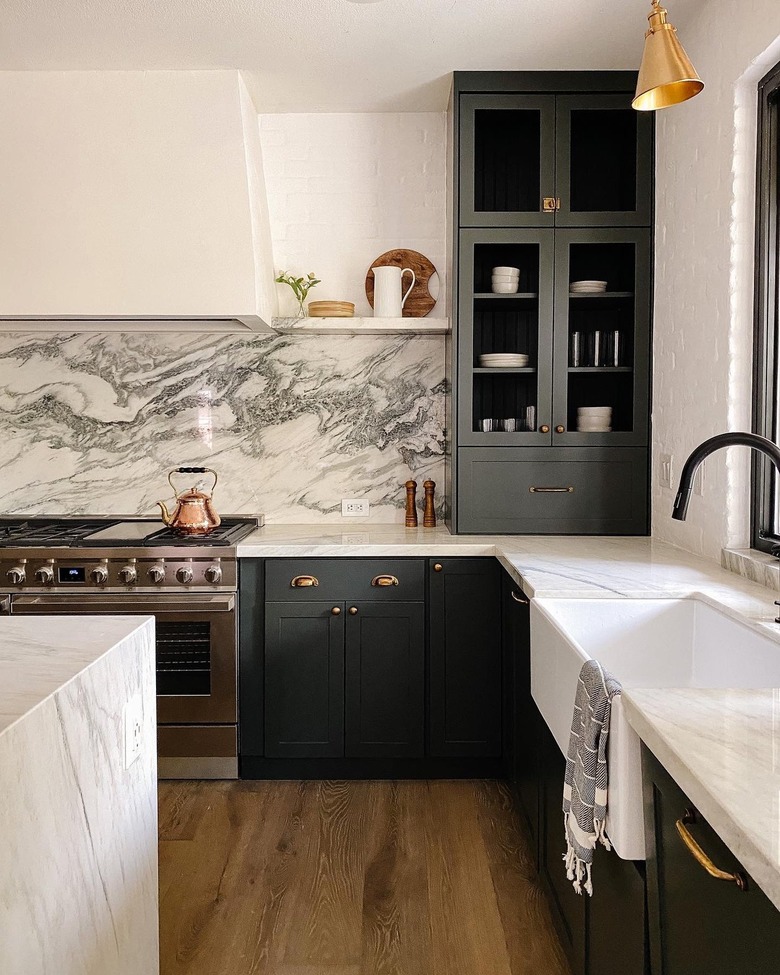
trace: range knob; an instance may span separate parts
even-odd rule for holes
[[[90,574],[93,581],[96,585],[104,585],[108,580],[109,573],[107,566],[99,565],[92,569]]]
[[[204,574],[207,581],[212,584],[217,584],[221,582],[223,573],[220,565],[216,564],[207,567]]]
[[[148,571],[148,575],[152,582],[157,584],[162,583],[165,577],[165,567],[161,564],[155,564],[150,567]]]
[[[181,566],[176,572],[176,579],[183,584],[190,584],[193,580],[193,570],[187,566]]]
[[[12,584],[18,585],[24,582],[26,578],[26,572],[24,566],[17,566],[7,570],[7,577]]]
[[[130,564],[121,568],[118,574],[121,581],[125,584],[129,585],[135,583],[137,580],[137,570],[135,565]]]
[[[48,566],[43,566],[36,570],[35,575],[36,579],[43,585],[49,585],[53,583],[54,579],[54,572],[52,567],[47,565]]]

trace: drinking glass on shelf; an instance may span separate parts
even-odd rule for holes
[[[506,432],[512,433],[516,431],[517,422],[515,418],[505,418],[501,420],[502,429]]]
[[[623,340],[620,330],[613,330],[611,337],[611,344],[609,364],[614,367],[618,367],[623,365]]]
[[[479,421],[479,429],[483,432],[491,432],[495,429],[494,425],[495,421],[491,418],[484,418]]]
[[[536,428],[536,410],[535,406],[531,405],[526,407],[525,414],[525,427],[526,431],[533,432]]]
[[[574,331],[570,337],[570,365],[573,367],[578,367],[582,365],[582,333],[579,331]]]
[[[602,330],[595,330],[593,334],[593,356],[592,365],[595,367],[603,366],[605,357],[604,352],[604,334]]]

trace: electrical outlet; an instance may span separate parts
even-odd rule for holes
[[[370,506],[368,500],[358,499],[342,499],[341,508],[342,517],[368,517]]]
[[[672,489],[672,454],[664,453],[666,454],[660,454],[659,461],[660,472],[659,473],[659,482],[661,487]]]
[[[129,769],[140,756],[143,736],[143,703],[140,695],[136,695],[126,703],[123,710],[124,728],[124,739],[125,769]]]

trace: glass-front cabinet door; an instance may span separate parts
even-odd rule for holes
[[[510,226],[515,227],[553,226],[555,212],[555,95],[463,95],[460,102],[460,224],[464,227]]]
[[[644,446],[648,441],[650,282],[650,230],[617,229],[556,230],[553,409],[552,414],[553,444],[572,446]]]
[[[590,94],[556,97],[557,132],[556,137],[557,200],[556,227],[633,226],[650,226],[652,203],[652,113],[635,112],[631,107],[629,94]]]
[[[458,330],[459,444],[475,446],[547,445],[551,443],[552,324],[553,318],[554,230],[469,229],[460,232],[459,326]]]

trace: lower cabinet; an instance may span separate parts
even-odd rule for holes
[[[429,754],[434,757],[500,757],[502,753],[502,701],[500,568],[495,559],[449,558],[430,562],[429,584],[430,656],[430,701]]]
[[[265,728],[266,756],[274,758],[317,758],[422,757],[424,745],[424,604],[420,602],[361,602],[357,604],[310,602],[270,602],[266,604],[265,661]]]
[[[643,748],[646,830],[650,840],[647,865],[648,877],[648,906],[653,975],[776,975],[780,969],[780,913],[746,873],[739,862],[651,753]],[[736,882],[712,878],[684,842],[681,831],[688,834],[719,869],[745,877],[747,889],[742,889]]]
[[[569,961],[573,975],[648,975],[645,927],[645,890],[644,865],[625,860],[599,846],[593,866],[594,896],[577,895],[566,875],[563,859],[566,848],[562,804],[565,759],[531,697],[530,642],[530,611],[525,595],[506,573],[502,582],[505,673],[512,683],[511,703],[506,766],[519,812],[526,823],[542,882],[548,896],[556,929]]]

